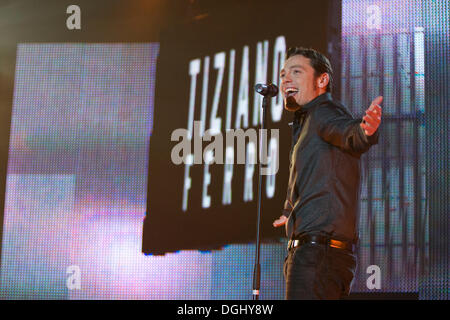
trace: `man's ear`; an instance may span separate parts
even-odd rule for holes
[[[324,89],[326,88],[329,82],[329,74],[327,73],[322,73],[324,74],[320,75],[317,81],[319,82],[317,83],[319,88]]]

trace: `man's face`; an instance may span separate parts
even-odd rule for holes
[[[310,59],[300,55],[295,55],[287,59],[280,74],[281,80],[281,88],[285,104],[285,109],[292,111],[296,111],[319,95],[319,91],[316,84],[315,70],[313,68],[310,63]]]

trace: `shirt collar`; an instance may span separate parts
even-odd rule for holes
[[[312,107],[317,105],[323,102],[327,101],[331,101],[332,99],[331,93],[327,92],[324,93],[318,96],[309,102],[299,109],[300,110],[295,111],[295,118],[297,119],[302,116],[309,111]]]

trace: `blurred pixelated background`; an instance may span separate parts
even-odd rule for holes
[[[202,1],[186,1],[179,6],[161,1],[97,2],[78,1],[84,19],[82,31],[50,30],[45,21],[55,19],[65,24],[67,2],[23,1],[0,1],[0,35],[1,177],[0,185],[2,210],[0,299],[250,299],[254,254],[254,244],[233,244],[214,252],[182,251],[161,256],[147,256],[142,253],[142,231],[147,202],[147,173],[152,131],[159,36],[161,28],[179,19],[207,12],[208,6]],[[381,142],[362,157],[363,172],[357,273],[352,290],[357,293],[388,293],[409,294],[420,299],[449,299],[448,117],[449,1],[342,0],[341,84],[340,99],[356,115],[362,114],[374,96],[384,95]],[[262,245],[262,272],[261,299],[284,299],[283,259],[286,253],[285,242]],[[368,289],[366,267],[377,264],[382,271],[382,287],[378,290]],[[70,265],[80,267],[81,288],[70,289],[67,285]],[[103,16],[117,17],[118,24],[104,23]],[[53,18],[62,11],[61,18]]]

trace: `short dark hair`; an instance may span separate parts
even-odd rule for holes
[[[326,56],[319,52],[311,48],[297,47],[292,47],[287,50],[286,55],[286,60],[292,56],[297,55],[301,55],[305,57],[310,59],[311,65],[315,71],[315,77],[317,77],[324,73],[328,73],[329,77],[329,82],[327,86],[326,91],[332,93],[333,77],[333,72],[330,61]]]

